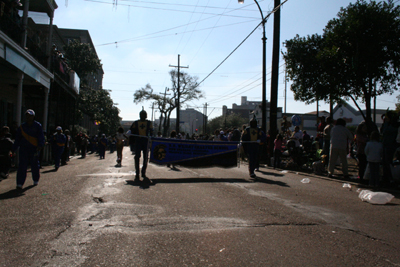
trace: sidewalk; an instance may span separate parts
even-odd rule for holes
[[[341,165],[336,166],[334,174],[332,178],[328,178],[328,173],[326,172],[322,174],[315,174],[312,170],[308,171],[304,169],[300,169],[296,170],[292,169],[276,169],[274,170],[281,171],[287,171],[291,173],[298,174],[304,176],[327,180],[336,181],[342,183],[348,183],[359,188],[364,188],[369,190],[371,189],[368,184],[368,180],[359,181],[358,176],[358,168],[356,159],[348,158],[348,172],[351,179],[346,179],[343,175],[341,168]],[[400,184],[395,184],[391,187],[382,187],[377,190],[380,191],[384,191],[393,194],[396,198],[400,198]],[[274,168],[267,165],[259,165],[269,169],[274,169]]]

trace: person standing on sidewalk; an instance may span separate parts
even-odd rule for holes
[[[277,134],[276,138],[274,141],[274,163],[273,168],[280,168],[281,164],[281,158],[283,147],[283,138],[281,134]]]
[[[386,186],[390,186],[392,182],[394,182],[391,171],[391,166],[393,166],[393,160],[395,152],[397,148],[396,137],[397,137],[399,125],[398,120],[398,114],[394,111],[387,111],[384,118],[384,122],[382,125],[381,130],[383,150],[382,162],[383,170],[383,174],[382,185]]]
[[[32,177],[35,187],[38,183],[40,178],[38,153],[42,150],[45,142],[42,126],[39,122],[35,121],[35,113],[32,109],[28,109],[25,113],[26,118],[26,122],[22,123],[20,127],[18,127],[15,140],[12,151],[15,152],[19,147],[19,164],[17,174],[17,190],[22,190],[24,184],[26,179],[27,173],[27,168],[29,163],[31,166]]]
[[[367,142],[367,143],[364,150],[366,155],[370,172],[370,176],[369,185],[374,187],[378,187],[379,186],[380,174],[380,164],[382,160],[383,150],[383,146],[381,142],[380,141],[380,134],[376,131],[375,131],[371,133],[371,137],[369,142]]]
[[[346,123],[344,119],[338,118],[335,127],[332,128],[331,133],[331,140],[330,153],[328,169],[328,177],[333,177],[333,175],[337,159],[339,157],[341,161],[342,165],[342,171],[345,178],[349,178],[348,171],[347,153],[348,151],[348,143],[353,140],[353,136],[351,132],[346,128]]]
[[[322,147],[324,156],[325,155],[327,155],[329,161],[330,147],[331,131],[334,126],[332,117],[328,117],[326,120],[327,124],[323,131],[323,139],[324,139],[323,143],[323,147]]]
[[[153,135],[153,127],[151,121],[147,120],[147,112],[143,109],[139,114],[140,120],[134,121],[131,127],[131,132],[134,137],[135,149],[135,168],[136,172],[135,181],[139,181],[140,165],[139,166],[142,150],[143,152],[143,166],[141,171],[142,177],[146,182],[151,181],[146,177],[146,172],[148,161],[148,138]]]

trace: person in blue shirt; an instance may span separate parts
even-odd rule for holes
[[[60,126],[59,125],[56,129],[56,133],[52,136],[52,140],[51,140],[53,148],[54,157],[55,165],[55,170],[57,171],[60,165],[61,157],[64,151],[65,146],[66,142],[66,137],[62,132],[62,127]]]
[[[102,134],[102,135],[98,143],[98,148],[100,159],[105,159],[105,153],[108,142],[108,140],[105,135],[106,134]]]
[[[38,155],[44,146],[45,142],[42,126],[39,122],[35,121],[35,113],[32,109],[28,109],[25,114],[26,118],[26,122],[22,123],[20,127],[18,127],[15,140],[12,151],[15,152],[19,147],[19,164],[17,174],[17,190],[22,190],[23,185],[25,182],[27,174],[27,168],[29,163],[31,166],[32,177],[35,187],[38,183],[40,178],[39,165],[39,159]]]

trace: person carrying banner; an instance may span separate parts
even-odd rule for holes
[[[139,166],[141,154],[143,150],[143,166],[141,171],[142,177],[144,181],[149,182],[149,180],[146,176],[146,172],[148,161],[148,137],[153,135],[153,127],[151,121],[147,120],[147,112],[143,109],[139,114],[140,120],[134,121],[131,127],[131,132],[134,137],[135,149],[135,168],[136,172],[135,181],[139,181],[140,165]]]
[[[257,126],[257,121],[255,115],[250,122],[250,126],[245,129],[242,135],[242,144],[246,153],[248,157],[249,163],[249,171],[250,177],[255,178],[256,176],[254,172],[257,166],[258,159],[259,153],[259,144],[266,141],[266,136],[264,132]]]
[[[39,159],[38,154],[42,149],[44,145],[45,141],[42,126],[40,123],[34,120],[35,116],[35,112],[31,109],[28,109],[25,114],[26,118],[26,122],[22,123],[20,127],[18,127],[14,144],[12,150],[14,153],[19,147],[19,164],[17,174],[17,190],[22,190],[23,185],[26,179],[28,165],[30,162],[32,175],[34,185],[38,185],[40,177],[39,166]]]

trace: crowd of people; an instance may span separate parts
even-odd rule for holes
[[[361,183],[369,181],[369,185],[373,187],[397,185],[400,179],[397,165],[400,159],[400,129],[399,114],[393,111],[389,111],[382,117],[383,123],[380,129],[373,123],[367,125],[365,121],[361,122],[353,134],[346,126],[346,121],[340,118],[335,121],[330,117],[321,117],[317,127],[317,134],[315,138],[295,125],[293,132],[285,119],[280,130],[275,138],[264,132],[257,126],[257,121],[254,117],[247,125],[225,129],[216,129],[213,135],[202,134],[190,136],[184,133],[171,132],[168,138],[181,139],[235,142],[240,143],[240,157],[247,160],[249,164],[249,174],[252,179],[256,177],[255,171],[259,170],[260,160],[265,159],[268,164],[274,168],[311,167],[320,166],[319,174],[326,172],[328,177],[333,177],[340,159],[341,168],[344,178],[349,179],[348,158],[352,157],[357,161],[358,171],[358,178]],[[112,153],[117,150],[116,167],[122,167],[122,155],[123,147],[129,144],[131,152],[135,155],[135,168],[136,172],[135,181],[140,181],[140,173],[144,181],[148,180],[146,173],[148,157],[148,136],[162,137],[160,131],[154,136],[152,122],[147,119],[147,113],[143,109],[140,113],[140,119],[134,122],[129,131],[125,133],[123,128],[119,127],[113,135],[107,136],[103,134],[90,136],[81,132],[72,137],[68,129],[63,130],[61,126],[56,127],[55,132],[46,138],[40,123],[34,120],[36,113],[30,109],[25,112],[26,120],[20,127],[15,128],[15,136],[11,135],[9,127],[5,126],[1,129],[0,138],[0,178],[7,178],[15,156],[15,152],[19,147],[19,155],[17,175],[17,189],[21,190],[26,178],[26,171],[29,164],[31,168],[34,185],[38,184],[40,177],[39,169],[41,168],[43,156],[42,150],[45,145],[50,143],[55,172],[63,165],[68,164],[71,154],[77,154],[84,158],[89,153],[98,155],[99,159],[105,159],[107,149]],[[139,161],[143,152],[143,165],[141,171]]]

